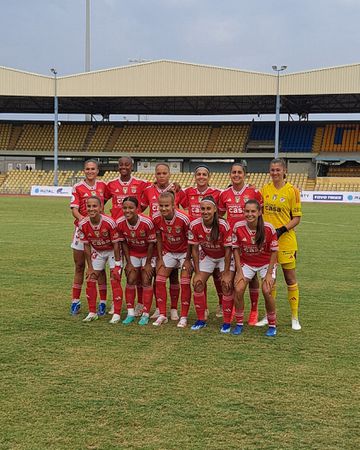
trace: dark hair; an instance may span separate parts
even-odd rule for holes
[[[255,238],[255,242],[259,250],[260,250],[264,242],[265,238],[265,231],[264,222],[262,214],[258,217],[256,232]],[[254,199],[250,199],[245,203],[245,207],[248,205],[256,205],[258,211],[261,211],[261,206],[258,201]]]
[[[134,160],[129,156],[123,156],[119,158],[118,163],[120,163],[120,160],[125,159],[127,160],[131,163],[132,167],[134,164]]]
[[[85,167],[88,163],[92,163],[96,165],[97,169],[99,169],[99,161],[98,161],[94,159],[89,159],[85,161],[84,164],[84,169]]]
[[[138,202],[137,198],[132,196],[128,196],[123,199],[123,203],[127,201],[129,201],[135,204],[136,207],[138,207],[139,202]]]
[[[218,241],[220,232],[219,227],[219,217],[217,208],[215,200],[213,196],[209,195],[204,197],[201,201],[208,201],[212,203],[213,203],[216,208],[213,219],[210,237],[212,241]]]
[[[86,203],[86,205],[88,201],[93,199],[97,201],[98,202],[100,206],[102,206],[102,202],[100,198],[97,196],[91,196],[87,198]]]
[[[231,165],[230,170],[230,174],[234,166],[240,166],[244,172],[245,176],[247,172],[247,165],[245,161],[238,161],[240,162],[235,162]]]
[[[287,166],[285,160],[282,158],[275,158],[271,160],[270,165],[271,166],[273,164],[280,164],[283,168],[285,172],[284,175],[284,179],[286,178],[286,174]]]
[[[202,168],[208,171],[209,176],[210,175],[210,171],[209,167],[203,164],[199,165],[194,169],[194,174],[196,174],[197,170]]]
[[[155,167],[155,172],[159,166],[163,166],[167,167],[167,168],[169,171],[170,173],[170,166],[166,163],[157,163]]]

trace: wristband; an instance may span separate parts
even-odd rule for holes
[[[117,267],[121,267],[121,261],[115,261],[115,266]]]
[[[283,234],[286,232],[288,232],[287,228],[284,226],[281,227],[276,229],[276,233],[278,238]]]

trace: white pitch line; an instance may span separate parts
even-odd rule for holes
[[[335,225],[332,223],[326,223],[316,222],[301,220],[301,223],[313,224],[318,225],[322,225],[333,226]],[[334,226],[340,227],[347,227],[350,225],[341,224],[337,224]]]

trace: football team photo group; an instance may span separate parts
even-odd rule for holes
[[[284,275],[290,308],[289,317],[293,331],[301,330],[298,314],[299,304],[299,292],[296,275],[296,262],[297,244],[295,229],[301,218],[300,194],[297,188],[286,181],[286,163],[280,158],[271,160],[269,170],[271,181],[260,190],[246,182],[246,164],[242,161],[231,164],[229,176],[229,188],[222,190],[211,187],[211,174],[207,165],[199,165],[194,172],[194,186],[182,186],[171,182],[170,166],[165,163],[157,163],[153,183],[132,176],[133,160],[125,155],[118,160],[119,177],[107,183],[98,179],[99,165],[96,160],[87,160],[84,165],[84,180],[74,186],[70,204],[75,226],[72,245],[75,267],[70,314],[78,315],[82,307],[80,299],[83,284],[85,283],[88,313],[82,322],[92,322],[107,313],[111,315],[110,324],[129,325],[135,323],[144,327],[153,319],[152,325],[158,327],[168,323],[168,308],[170,320],[177,321],[177,328],[187,328],[190,306],[194,306],[197,318],[190,330],[197,331],[206,327],[209,313],[224,320],[219,332],[241,335],[245,321],[250,326],[267,326],[266,337],[276,337],[276,276]],[[209,277],[213,278],[218,298],[216,311],[209,311],[207,299]],[[258,314],[259,296],[264,299],[266,314],[262,319]],[[244,296],[248,287],[250,300],[248,318],[244,318],[245,305]],[[107,307],[108,283],[111,287],[112,303]],[[111,203],[110,215],[103,214],[106,201]],[[122,303],[126,304],[127,316],[121,321]],[[169,279],[170,306],[167,300],[167,283]],[[107,282],[106,266],[110,268],[110,283]]]

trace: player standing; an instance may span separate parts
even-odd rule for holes
[[[232,230],[237,222],[244,219],[244,207],[246,202],[250,199],[256,199],[262,206],[262,197],[260,191],[245,183],[246,175],[246,169],[244,164],[236,162],[230,167],[230,178],[232,185],[223,191],[221,192],[219,200],[219,211],[221,216],[226,214],[227,220]],[[259,282],[257,276],[250,281],[249,290],[251,305],[250,314],[248,320],[248,325],[255,325],[258,320],[258,309],[259,287]]]
[[[249,200],[245,203],[244,212],[245,221],[236,222],[233,232],[233,244],[236,273],[234,282],[235,294],[235,316],[237,324],[232,334],[237,335],[241,334],[243,330],[244,308],[244,294],[248,283],[259,273],[262,280],[262,291],[264,296],[269,326],[265,336],[272,337],[276,335],[276,322],[275,301],[271,293],[276,275],[276,267],[278,248],[278,242],[275,228],[270,224],[263,221],[261,207],[257,200]]]
[[[121,276],[121,255],[119,243],[119,236],[117,231],[115,222],[109,217],[101,213],[102,209],[102,203],[99,197],[89,197],[86,203],[88,216],[83,219],[79,222],[79,234],[81,239],[84,244],[84,252],[87,265],[87,278],[86,293],[88,301],[89,313],[83,321],[90,322],[98,319],[96,312],[96,299],[97,295],[96,282],[100,272],[104,270],[107,262],[109,264],[111,272],[111,283],[113,295],[114,309],[114,315],[109,323],[117,323],[120,319],[120,315],[122,299]]]
[[[81,241],[78,234],[78,224],[83,218],[87,216],[87,207],[86,203],[88,198],[95,196],[99,197],[103,207],[106,187],[106,183],[97,179],[99,171],[99,165],[97,160],[87,160],[84,165],[84,169],[85,179],[73,186],[70,206],[74,219],[75,229],[71,246],[73,250],[73,258],[75,265],[75,271],[72,289],[72,300],[70,312],[73,315],[79,314],[81,305],[80,299],[82,287],[84,279],[85,264],[84,245]],[[106,285],[106,274],[104,272],[98,275],[98,281],[100,297],[100,301],[98,315],[105,315],[107,290]]]
[[[166,305],[167,301],[166,284],[167,279],[174,268],[181,268],[181,316],[177,327],[186,327],[188,312],[190,306],[191,294],[190,284],[192,269],[190,247],[188,244],[188,230],[190,221],[187,215],[175,208],[174,195],[171,191],[159,194],[159,212],[154,214],[153,220],[157,235],[157,247],[158,253],[156,283],[156,296],[160,313],[159,317],[152,325],[159,326],[168,321],[166,314]]]
[[[270,223],[275,227],[279,241],[279,250],[278,261],[281,266],[287,287],[288,295],[288,300],[290,305],[292,318],[292,329],[296,331],[302,330],[298,317],[299,299],[299,290],[295,271],[296,265],[297,242],[295,228],[300,222],[302,216],[300,194],[299,190],[286,181],[286,162],[282,159],[278,158],[272,160],[270,164],[270,174],[272,181],[263,187],[262,192],[264,203],[264,220]],[[266,325],[266,317],[256,324],[260,326]],[[276,286],[273,287],[273,296],[276,297]]]
[[[199,330],[206,327],[206,319],[205,314],[206,304],[205,289],[207,281],[216,269],[222,274],[231,270],[230,266],[232,239],[231,229],[226,221],[218,218],[217,208],[215,200],[212,196],[206,196],[200,201],[201,217],[190,222],[189,237],[189,242],[192,246],[192,254],[195,273],[193,281],[194,293],[194,303],[198,320],[195,323],[191,328],[193,330]],[[232,300],[232,289],[227,285],[223,285],[223,301],[226,305],[229,296]],[[226,258],[227,264],[225,262],[225,255],[229,256]]]
[[[140,203],[141,195],[144,189],[151,183],[145,180],[142,180],[132,176],[133,166],[133,159],[127,156],[125,156],[120,158],[118,163],[119,177],[108,182],[105,197],[106,200],[112,199],[111,217],[115,220],[123,216],[122,202],[128,196],[132,196],[138,199],[139,205],[139,213],[140,211]],[[142,309],[142,293],[141,280],[139,280],[137,285],[138,301],[141,305],[138,309]]]
[[[135,307],[134,309],[136,285],[140,275],[142,281],[144,306],[142,316],[138,325],[146,325],[149,320],[149,314],[152,302],[153,294],[152,280],[155,272],[155,260],[154,253],[156,241],[156,236],[154,226],[150,218],[144,216],[137,213],[138,206],[138,202],[135,197],[129,196],[124,199],[123,206],[124,217],[118,218],[116,222],[126,262],[125,271],[127,282],[125,292],[125,296],[128,314],[123,324],[128,325],[135,321]]]
[[[212,196],[217,204],[220,196],[221,190],[210,186],[210,181],[211,177],[210,170],[206,165],[200,165],[194,170],[195,187],[188,187],[179,191],[177,198],[177,204],[187,211],[191,221],[201,217],[201,210],[200,203],[203,198],[210,195]],[[222,289],[220,272],[216,269],[213,274],[214,283],[218,295],[219,301],[216,312],[216,317],[222,317]],[[209,312],[206,306],[206,314]],[[206,295],[206,287],[205,289],[205,297]]]

